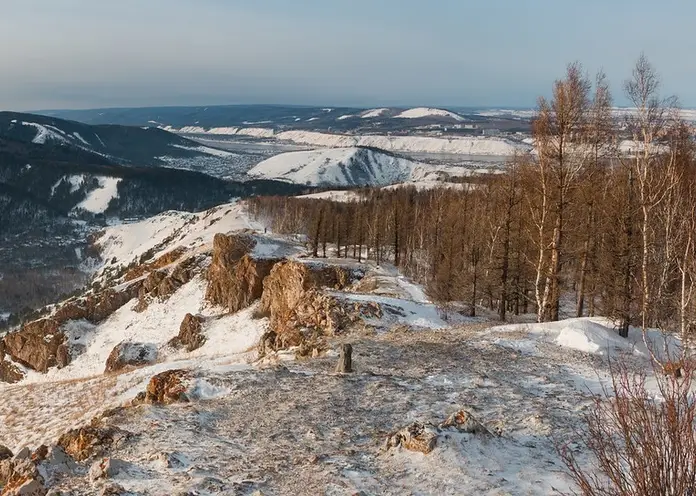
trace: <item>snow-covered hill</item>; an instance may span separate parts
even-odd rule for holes
[[[434,108],[419,107],[406,110],[395,116],[395,118],[415,119],[436,118],[449,118],[458,121],[463,121],[465,118],[453,112],[447,110]]]
[[[350,147],[284,153],[267,159],[250,170],[248,174],[254,177],[284,180],[300,184],[319,186],[381,186],[409,180],[414,170],[422,164],[377,150],[368,148]]]

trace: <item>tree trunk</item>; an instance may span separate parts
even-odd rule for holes
[[[352,367],[352,345],[347,343],[340,345],[339,360],[336,367],[336,373],[344,374],[353,372]]]

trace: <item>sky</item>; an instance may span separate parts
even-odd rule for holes
[[[549,94],[553,81],[563,75],[567,63],[579,60],[590,74],[602,68],[611,80],[616,104],[626,104],[621,87],[637,57],[644,51],[663,79],[663,94],[676,94],[684,107],[696,107],[696,66],[691,58],[696,51],[696,36],[692,35],[696,3],[691,0],[164,0],[0,0],[0,109],[25,110],[141,106],[264,103],[370,107],[379,106],[466,106],[533,107],[538,96]]]

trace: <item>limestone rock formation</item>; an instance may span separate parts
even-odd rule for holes
[[[204,318],[187,313],[180,326],[179,334],[169,342],[169,345],[175,347],[185,347],[186,350],[190,352],[199,348],[205,343],[206,339],[205,335],[202,331],[202,324]]]
[[[232,235],[216,234],[213,244],[212,261],[207,274],[208,286],[206,293],[206,299],[212,303],[222,306],[232,312],[236,312],[247,307],[262,296],[263,289],[263,282],[279,259],[256,259],[249,254],[256,243],[254,239],[247,235]]]
[[[105,373],[120,371],[128,367],[138,367],[150,364],[155,362],[158,356],[157,349],[154,345],[143,343],[136,343],[124,341],[115,346],[108,358],[105,367]]]
[[[385,444],[386,449],[401,447],[410,451],[420,452],[424,454],[428,454],[432,452],[436,446],[438,437],[437,432],[432,428],[420,422],[414,422],[414,423],[396,432],[389,436]]]
[[[69,455],[77,461],[82,461],[94,456],[98,456],[119,441],[128,437],[128,433],[117,428],[108,426],[90,425],[80,428],[71,430],[63,434],[59,439],[57,444]]]
[[[189,376],[189,372],[181,369],[174,369],[158,374],[151,378],[148,384],[143,400],[148,403],[165,404],[169,404],[179,402],[188,402],[189,399],[186,393],[188,387],[187,380]]]

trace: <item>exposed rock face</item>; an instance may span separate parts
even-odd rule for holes
[[[189,312],[184,318],[180,326],[179,334],[169,342],[170,345],[176,347],[185,347],[187,351],[191,352],[201,347],[206,342],[206,337],[202,331],[202,317],[192,315]]]
[[[58,349],[65,341],[65,336],[59,329],[61,323],[53,318],[45,318],[24,325],[21,330],[6,335],[2,340],[4,351],[19,363],[40,372],[45,372],[50,368],[58,365]]]
[[[44,496],[47,491],[44,485],[44,481],[35,464],[29,459],[15,460],[17,459],[7,459],[0,462],[0,485],[2,485],[2,490],[1,494],[4,496],[18,496],[22,495],[35,496]]]
[[[51,367],[65,367],[71,362],[71,356],[66,341],[66,337],[60,328],[66,321],[83,319],[95,324],[101,322],[137,295],[142,282],[135,282],[120,292],[110,289],[79,299],[70,301],[58,308],[52,316],[24,324],[20,330],[7,334],[0,342],[0,382],[15,382],[23,378],[21,371],[9,362],[2,360],[6,353],[16,362],[44,374]]]
[[[157,270],[150,273],[143,282],[138,294],[138,303],[134,310],[140,312],[144,311],[155,298],[164,301],[170,297],[178,289],[192,279],[198,271],[198,257],[192,256],[185,259],[180,263],[168,274],[166,272]]]
[[[94,324],[101,322],[132,299],[138,296],[142,283],[143,282],[139,281],[130,285],[121,291],[117,291],[111,288],[108,288],[96,294],[67,303],[57,310],[52,318],[61,323],[71,320],[77,320],[84,319]]]
[[[127,437],[128,433],[114,427],[107,427],[91,425],[68,431],[60,437],[57,444],[69,455],[78,461],[83,461],[95,455],[99,455],[118,441]]]
[[[131,269],[125,274],[124,279],[126,281],[130,281],[140,277],[148,273],[165,267],[171,264],[180,258],[186,251],[186,247],[179,247],[164,254],[153,261],[148,263],[142,263]]]
[[[89,477],[92,482],[95,482],[101,479],[108,479],[113,477],[126,467],[126,465],[124,461],[106,457],[108,458],[101,458],[95,461],[90,468],[89,473]]]
[[[301,346],[300,355],[309,354],[324,347],[324,338],[335,334],[360,317],[360,311],[353,309],[332,296],[323,292],[320,288],[342,289],[351,282],[352,275],[350,271],[341,267],[315,264],[305,264],[293,261],[276,263],[263,284],[264,288],[261,300],[261,311],[270,316],[270,327],[273,332],[265,335],[258,352],[262,356],[272,349],[280,349],[292,346]]]
[[[5,360],[5,354],[3,346],[2,341],[0,341],[0,382],[10,383],[14,383],[19,381],[23,379],[24,375],[22,371],[15,365],[12,362]]]
[[[189,399],[186,393],[187,389],[187,380],[189,376],[188,371],[180,369],[174,369],[158,374],[151,378],[145,393],[144,401],[149,403],[168,404],[179,402],[188,402]]]
[[[261,297],[263,290],[263,280],[270,272],[279,259],[255,259],[249,255],[255,244],[255,240],[248,235],[232,235],[216,234],[213,247],[212,262],[207,275],[209,281],[206,296],[208,301],[226,308],[233,313],[249,306],[253,302]]]
[[[127,367],[137,367],[147,365],[155,362],[158,354],[155,346],[151,344],[127,342],[122,342],[114,347],[107,360],[105,369],[105,373],[120,371]]]
[[[416,422],[390,435],[385,444],[386,449],[394,448],[400,446],[408,450],[428,454],[433,451],[436,446],[438,435],[436,431],[430,427],[426,427],[423,423]]]

